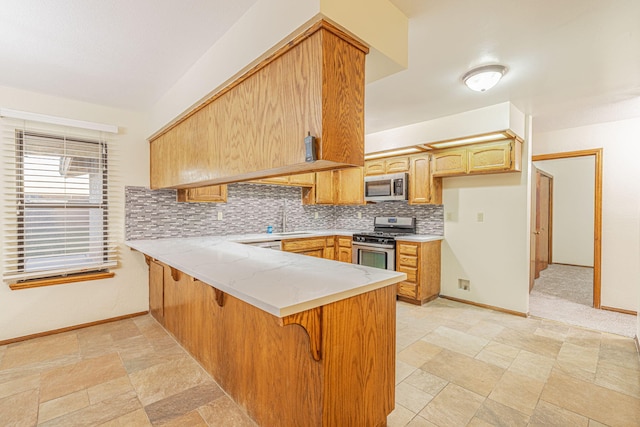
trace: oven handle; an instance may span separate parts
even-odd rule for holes
[[[353,242],[352,246],[359,246],[375,248],[382,249],[391,249],[395,248],[395,245],[385,244],[366,243],[358,242]]]

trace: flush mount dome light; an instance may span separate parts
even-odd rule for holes
[[[486,65],[470,70],[462,77],[462,81],[472,90],[480,92],[483,92],[495,86],[506,72],[507,68],[501,65]]]

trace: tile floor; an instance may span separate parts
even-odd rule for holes
[[[632,339],[545,320],[521,318],[441,299],[420,307],[398,302],[396,410],[388,418],[388,426],[636,426],[640,425],[640,361]],[[0,426],[255,426],[244,413],[149,315],[0,347]]]

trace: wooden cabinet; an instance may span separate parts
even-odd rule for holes
[[[430,154],[425,153],[409,156],[410,165],[409,174],[409,185],[408,204],[442,204],[442,185],[441,178],[434,178],[431,173],[431,164],[432,160]]]
[[[436,177],[457,176],[472,174],[499,173],[504,172],[515,172],[521,170],[521,157],[522,141],[515,139],[477,144],[461,147],[439,150],[432,153],[433,158],[432,165],[432,176]]]
[[[467,149],[463,147],[461,148],[456,148],[441,150],[432,153],[433,164],[432,167],[432,176],[436,177],[464,175],[467,171]]]
[[[364,172],[365,176],[370,176],[375,175],[408,172],[410,168],[409,157],[403,156],[399,157],[393,157],[382,159],[371,160],[365,161]]]
[[[316,173],[315,182],[315,188],[310,192],[303,196],[303,204],[316,204],[347,205],[364,204],[364,179],[362,167],[349,168]]]
[[[335,259],[335,240],[334,236],[327,237],[323,236],[321,237],[303,238],[282,240],[282,251],[292,252],[304,255],[312,256],[320,258],[331,259]]]
[[[467,165],[469,174],[521,171],[521,142],[515,140],[504,141],[472,146],[468,147],[467,153],[468,157]]]
[[[177,190],[177,202],[198,202],[221,203],[227,203],[227,185],[217,185],[215,186],[209,186],[194,188]]]
[[[340,167],[364,164],[364,70],[367,47],[326,21],[320,20],[247,71],[231,83],[218,89],[208,98],[150,137],[150,188],[187,188],[196,184],[204,186],[322,170],[332,170]],[[318,162],[305,162],[305,148],[304,139],[309,133],[317,137]]]
[[[440,279],[441,241],[421,242],[411,242],[396,240],[396,271],[407,273],[407,280],[399,283],[397,289],[398,295],[398,299],[415,304],[423,304],[439,296],[440,288]]]
[[[336,256],[336,260],[341,262],[352,263],[352,237],[338,236],[336,237],[337,243],[336,248],[337,252]]]
[[[268,184],[275,185],[300,186],[313,186],[315,183],[315,173],[307,173],[305,174],[299,174],[287,176],[283,176],[250,181],[250,183]]]

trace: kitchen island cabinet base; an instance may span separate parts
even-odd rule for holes
[[[227,393],[261,426],[303,425],[308,426],[337,426],[352,425],[385,426],[387,415],[394,409],[395,391],[395,305],[396,285],[391,285],[289,316],[279,318],[230,295],[220,296],[219,290],[159,262],[164,267],[164,274],[159,276],[155,270],[150,277],[150,286],[159,294],[158,286],[163,286],[164,308],[151,312],[160,322],[201,364]]]

